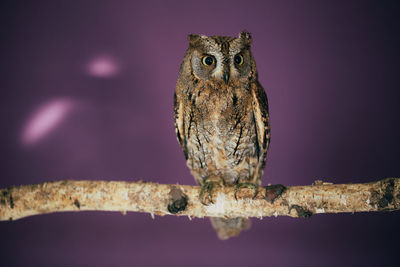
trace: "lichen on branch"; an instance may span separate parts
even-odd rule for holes
[[[0,220],[14,220],[30,216],[55,212],[78,211],[94,211],[145,212],[158,215],[176,215],[194,217],[222,217],[226,218],[245,217],[289,216],[294,217],[308,217],[314,214],[325,213],[388,211],[400,210],[400,178],[389,178],[381,181],[359,184],[332,184],[319,181],[309,186],[273,186],[259,187],[255,199],[253,190],[246,188],[240,189],[235,198],[234,187],[217,187],[212,193],[214,202],[207,206],[202,204],[199,199],[200,186],[161,184],[146,182],[91,181],[75,181],[71,180],[51,182],[41,184],[10,187],[5,189],[0,189]]]

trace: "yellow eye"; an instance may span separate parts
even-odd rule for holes
[[[207,66],[209,66],[213,64],[214,64],[215,61],[213,57],[211,56],[204,56],[202,59],[202,63]]]
[[[244,61],[243,56],[239,54],[234,57],[234,62],[238,65],[242,65]]]

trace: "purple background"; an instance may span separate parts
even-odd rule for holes
[[[173,94],[181,60],[188,45],[187,33],[235,35],[244,28],[253,34],[253,51],[259,71],[259,78],[269,97],[272,131],[272,138],[263,183],[280,183],[288,185],[305,185],[319,179],[336,183],[367,182],[400,175],[399,152],[400,106],[399,46],[399,7],[393,2],[305,1],[286,2],[204,1],[188,2],[78,1],[1,1],[1,12],[0,127],[1,169],[0,188],[63,179],[100,179],[136,181],[140,179],[163,183],[194,184],[175,136],[173,124]],[[252,229],[229,241],[219,241],[208,220],[169,216],[152,218],[149,214],[130,213],[83,212],[42,215],[0,224],[0,265],[49,266],[83,265],[87,266],[182,265],[231,265],[316,266],[393,265],[397,262],[400,246],[400,212],[363,214],[315,215],[309,219],[275,218],[254,219]],[[40,139],[28,143],[23,137],[29,120],[38,109],[60,99],[72,103],[65,116]],[[98,74],[88,71],[93,60],[106,57],[114,70]]]

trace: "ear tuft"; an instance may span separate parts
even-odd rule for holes
[[[240,32],[238,37],[244,41],[249,45],[251,44],[252,38],[250,33],[246,31],[242,31]]]
[[[190,45],[194,46],[201,38],[201,36],[196,34],[189,34],[188,37],[188,39],[190,43]]]

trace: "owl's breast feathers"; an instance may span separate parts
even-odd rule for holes
[[[192,173],[200,184],[206,179],[217,177],[221,178],[227,184],[248,181],[255,183],[260,183],[270,138],[268,107],[267,97],[259,82],[254,82],[245,87],[232,83],[228,86],[223,84],[213,84],[209,83],[197,84],[182,89],[178,84],[174,97],[175,115],[175,126],[178,140],[184,152],[187,163]]]

